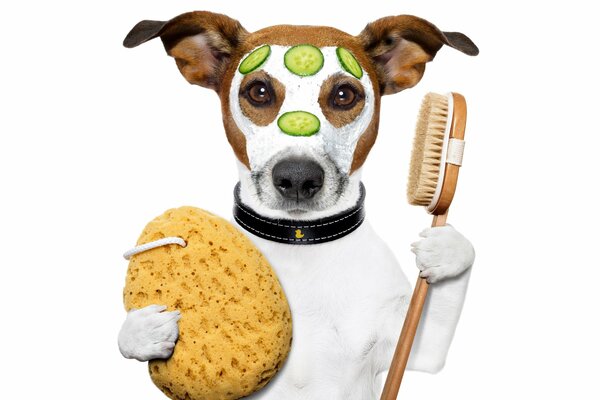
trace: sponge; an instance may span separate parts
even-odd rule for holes
[[[248,238],[227,221],[199,208],[182,207],[169,210],[149,223],[138,240],[139,245],[163,238],[176,236],[185,240],[186,248],[171,244],[134,255],[130,261],[124,291],[124,302],[127,310],[154,304],[166,305],[169,311],[180,310],[182,316],[179,322],[180,336],[170,359],[149,361],[149,372],[154,383],[171,399],[196,400],[239,399],[264,387],[281,367],[291,347],[292,331],[291,312],[283,290],[269,263]]]

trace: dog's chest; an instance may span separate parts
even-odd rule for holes
[[[377,339],[378,310],[385,306],[384,302],[391,297],[390,287],[402,291],[402,285],[389,285],[390,281],[402,277],[399,268],[388,252],[373,254],[373,250],[380,247],[371,241],[380,241],[367,225],[345,238],[322,245],[286,245],[251,237],[273,266],[284,289],[292,311],[293,327],[293,339],[291,352],[283,368],[266,388],[251,398],[270,399],[285,393],[288,398],[343,398],[343,389],[355,386],[362,391],[373,386],[372,368],[364,368],[374,361],[368,356]],[[400,274],[394,276],[394,270]]]

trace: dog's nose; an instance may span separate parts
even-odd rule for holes
[[[300,158],[290,158],[279,161],[274,167],[272,173],[272,180],[275,187],[281,194],[285,198],[297,200],[312,198],[323,187],[324,172],[320,165],[314,161]]]

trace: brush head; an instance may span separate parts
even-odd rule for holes
[[[408,199],[410,204],[425,206],[430,214],[441,215],[446,213],[453,199],[457,184],[459,171],[462,161],[467,111],[465,98],[457,93],[451,93],[446,96],[433,93],[429,93],[424,99],[419,115],[413,149],[408,184]]]
[[[443,151],[448,122],[451,117],[450,113],[448,96],[434,93],[429,93],[424,97],[419,114],[413,145],[407,191],[408,200],[411,205],[430,206],[434,198],[441,174],[441,169],[445,167],[441,157]]]

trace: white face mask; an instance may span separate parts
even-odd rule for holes
[[[284,64],[284,55],[292,47],[272,45],[270,57],[259,68],[275,78],[285,86],[285,99],[276,118],[268,126],[258,126],[242,113],[239,98],[240,85],[244,77],[237,67],[230,89],[229,100],[232,115],[235,122],[246,138],[246,148],[251,170],[255,172],[264,172],[280,158],[291,155],[298,155],[312,158],[321,164],[334,163],[334,165],[322,165],[325,170],[330,169],[348,176],[358,140],[369,125],[373,117],[375,100],[372,81],[365,70],[359,80],[364,89],[365,101],[363,109],[353,121],[339,128],[334,127],[325,117],[318,102],[321,87],[328,78],[335,74],[352,75],[343,68],[336,53],[336,47],[320,47],[324,60],[322,68],[313,76],[300,76],[291,72]],[[277,123],[280,116],[290,111],[302,111],[310,113],[317,117],[320,123],[320,130],[312,136],[291,136],[282,132]],[[241,58],[242,62],[250,52]]]

